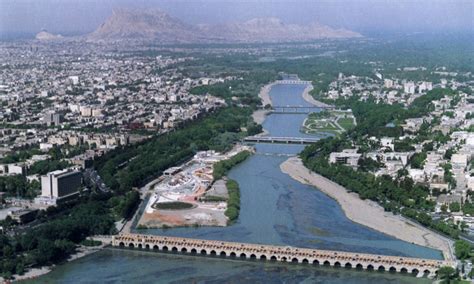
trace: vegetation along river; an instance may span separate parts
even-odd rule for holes
[[[241,206],[239,220],[230,227],[211,227],[139,230],[141,233],[244,242],[295,246],[314,248],[440,259],[442,254],[438,251],[404,242],[350,221],[344,214],[337,202],[311,186],[301,184],[280,171],[280,164],[287,159],[289,155],[295,155],[304,148],[299,145],[256,144],[257,153],[231,170],[229,176],[239,182],[241,193]],[[159,281],[160,283],[205,282],[255,282],[276,283],[280,282],[333,283],[428,283],[429,279],[418,279],[414,277],[388,273],[358,271],[343,269],[292,265],[211,258],[111,249],[105,250],[58,267],[52,272],[36,280],[42,282],[81,283],[102,282],[123,282],[134,283]],[[268,116],[263,125],[270,135],[299,137],[308,136],[301,133],[300,128],[307,114],[273,114]],[[270,95],[275,105],[309,105],[301,96],[305,85],[277,85],[272,88]]]

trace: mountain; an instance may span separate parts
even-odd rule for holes
[[[47,30],[42,30],[42,31],[37,34],[36,34],[35,38],[38,40],[53,40],[63,38],[61,35],[55,35],[46,31]]]
[[[149,10],[145,11],[120,9],[114,10],[110,18],[95,31],[89,35],[90,39],[100,40],[115,39],[131,39],[136,38],[151,39],[155,39],[162,42],[192,42],[198,40],[200,32],[196,27],[183,23],[178,19],[174,18],[159,10]]]
[[[361,35],[355,32],[343,29],[335,29],[316,23],[305,26],[283,23],[279,18],[260,18],[254,19],[241,23],[232,23],[217,25],[193,25],[187,24],[159,10],[149,10],[145,11],[120,9],[113,12],[112,16],[95,31],[88,36],[92,40],[148,39],[165,43],[176,42],[190,43],[195,42],[280,42],[305,41],[326,38],[342,38],[361,37]]]
[[[362,37],[358,33],[347,30],[341,29],[336,30],[326,26],[315,23],[307,26],[303,26],[292,24],[286,24],[277,18],[257,18],[241,23],[234,23],[217,26],[203,25],[199,27],[207,33],[228,41],[245,42],[278,42],[305,41],[326,38],[341,38]]]

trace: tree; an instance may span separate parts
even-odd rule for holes
[[[446,280],[446,283],[450,283],[450,281],[456,278],[457,274],[456,270],[453,268],[449,266],[445,266],[438,269],[438,278],[442,280]]]
[[[461,207],[459,203],[458,202],[454,202],[449,204],[449,208],[451,212],[459,212],[461,209]]]
[[[415,153],[410,160],[410,164],[412,168],[421,169],[422,169],[424,164],[427,157],[427,154],[424,152],[420,152],[422,153]]]
[[[445,204],[441,205],[441,211],[444,213],[448,212],[447,211],[447,206],[448,205]]]
[[[470,257],[470,253],[472,249],[471,245],[466,241],[462,240],[457,240],[455,243],[455,254],[458,259],[463,260],[464,260]]]

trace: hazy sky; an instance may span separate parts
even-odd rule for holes
[[[257,17],[267,17],[272,16],[281,18],[284,22],[304,24],[316,21],[335,27],[343,27],[364,33],[370,31],[383,31],[418,32],[474,30],[474,0],[330,0],[183,0],[28,0],[0,0],[0,34],[11,33],[36,33],[43,28],[55,33],[89,33],[106,20],[114,8],[126,7],[141,8],[159,8],[187,23],[219,23],[229,21],[246,20]]]

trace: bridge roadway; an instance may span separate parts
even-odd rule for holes
[[[244,138],[244,142],[263,143],[270,143],[291,144],[311,144],[315,143],[320,140],[318,139],[320,138],[298,137],[282,137],[262,136],[251,136]]]
[[[313,264],[329,266],[385,271],[408,273],[412,273],[420,276],[424,275],[433,276],[441,266],[455,266],[453,262],[438,260],[393,256],[346,252],[292,247],[231,242],[197,239],[136,234],[123,234],[112,237],[112,246],[119,247],[146,249],[148,250],[177,252],[194,254],[246,259],[254,259],[275,261],[308,264]]]

